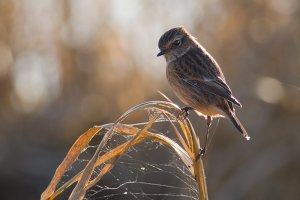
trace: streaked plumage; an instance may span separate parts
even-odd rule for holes
[[[208,52],[197,42],[195,38],[188,33],[183,27],[178,27],[170,30],[163,34],[160,39],[158,45],[161,51],[158,56],[162,55],[166,58],[167,64],[166,72],[168,81],[175,93],[183,103],[192,108],[198,113],[208,119],[208,129],[209,127],[211,117],[226,117],[230,119],[234,125],[243,135],[246,139],[250,138],[242,125],[236,117],[233,105],[234,104],[241,107],[240,103],[233,95],[218,64]]]

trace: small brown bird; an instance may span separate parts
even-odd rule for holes
[[[213,58],[196,40],[184,27],[178,27],[169,30],[162,35],[158,44],[160,51],[157,56],[164,55],[167,63],[166,73],[169,84],[181,101],[189,107],[182,108],[186,116],[189,110],[195,110],[197,114],[204,116],[207,121],[207,132],[204,147],[199,154],[204,154],[206,150],[206,145],[212,118],[217,117],[227,117],[248,141],[250,138],[245,129],[236,116],[233,104],[241,107],[241,105],[237,99],[233,96],[230,88],[226,83],[225,78],[218,64]]]

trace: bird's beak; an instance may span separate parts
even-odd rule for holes
[[[167,51],[166,50],[162,50],[157,54],[157,58],[158,57],[167,53]]]

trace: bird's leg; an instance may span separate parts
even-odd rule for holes
[[[188,106],[186,107],[181,108],[181,110],[178,115],[178,118],[181,117],[184,119],[186,119],[189,114],[189,110],[193,110],[195,108],[189,107]]]
[[[197,161],[202,155],[204,155],[207,149],[207,146],[209,134],[209,129],[211,125],[212,120],[211,116],[207,116],[207,129],[205,141],[204,146],[204,148],[201,148],[196,158]]]

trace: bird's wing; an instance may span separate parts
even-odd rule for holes
[[[223,81],[220,77],[218,77],[214,79],[198,79],[200,78],[194,79],[182,79],[189,85],[199,89],[224,98],[230,102],[231,102],[241,107],[242,106],[238,100],[234,97],[233,98],[232,93],[229,87],[226,83],[227,82]]]

